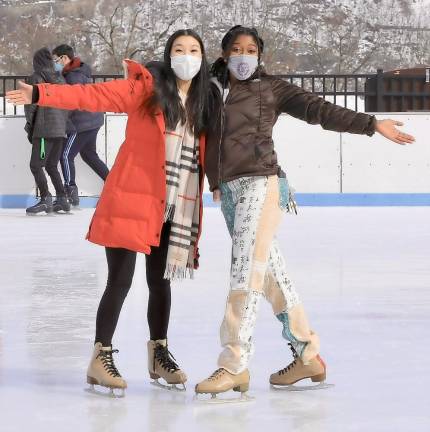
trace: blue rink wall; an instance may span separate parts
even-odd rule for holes
[[[281,116],[274,130],[274,140],[280,164],[287,173],[290,183],[296,191],[296,198],[299,206],[430,206],[430,113],[378,113],[377,118],[391,118],[402,121],[405,125],[402,129],[416,136],[416,144],[405,146],[396,145],[377,135],[371,137],[336,133],[323,130],[320,126],[312,126],[285,115]],[[22,116],[0,116],[0,144],[2,151],[0,162],[0,208],[23,208],[34,203],[35,189],[34,182],[28,166],[31,147],[27,140],[23,129],[25,121]],[[126,116],[107,114],[105,118],[105,125],[100,130],[97,144],[99,155],[111,168],[124,137]],[[77,182],[82,196],[81,207],[95,207],[103,182],[78,157],[77,161]],[[215,206],[206,185],[204,198],[206,206]]]
[[[430,193],[412,194],[398,194],[394,193],[390,194],[363,194],[337,193],[296,193],[296,199],[298,206],[344,207],[361,206],[369,207],[388,206],[430,206]],[[35,202],[35,195],[0,195],[0,208],[25,208],[31,205]],[[97,197],[80,197],[80,207],[87,208],[92,208],[96,206],[98,199]],[[216,207],[219,205],[213,202],[212,197],[210,193],[204,193],[204,203],[205,207]]]

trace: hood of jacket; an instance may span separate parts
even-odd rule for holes
[[[54,64],[51,53],[48,48],[45,47],[35,52],[33,59],[33,65],[34,75],[41,77],[34,82],[41,82],[39,81],[50,83],[60,83],[64,81],[59,72],[55,71]]]
[[[91,69],[89,65],[81,61],[80,57],[76,57],[72,59],[72,60],[69,64],[64,67],[63,71],[63,75],[65,75],[71,73],[79,73],[85,76],[89,79],[91,78],[92,74],[92,73]]]
[[[53,59],[51,53],[48,48],[44,47],[35,52],[33,59],[33,68],[34,72],[40,73],[46,71],[55,72]]]

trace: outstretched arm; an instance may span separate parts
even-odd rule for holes
[[[290,114],[294,117],[305,121],[311,124],[320,124],[324,129],[339,132],[346,132],[356,134],[361,134],[371,136],[376,132],[378,132],[388,139],[399,144],[408,144],[414,142],[414,137],[398,130],[395,126],[403,126],[401,122],[388,119],[386,120],[376,120],[375,116],[357,112],[331,103],[327,101],[315,94],[280,79],[277,79],[272,82],[273,91],[278,104],[278,111]]]
[[[124,80],[117,80],[104,83],[77,85],[63,85],[41,84],[37,86],[38,97],[36,101],[38,105],[69,110],[82,110],[96,112],[101,112],[106,111],[119,113],[132,111],[141,105],[142,101],[152,93],[152,77],[149,71],[133,62],[127,62],[129,65],[129,78]],[[32,104],[33,100],[33,87],[20,82],[19,89],[5,93],[8,101],[9,102],[18,105]],[[130,74],[130,63],[132,63],[132,70]],[[138,71],[137,67],[140,67],[140,74]]]

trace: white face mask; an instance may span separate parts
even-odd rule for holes
[[[175,74],[178,78],[184,81],[188,81],[193,79],[197,75],[201,68],[202,58],[200,57],[189,55],[179,55],[171,57],[171,67]]]
[[[251,77],[256,70],[258,66],[258,57],[250,55],[239,55],[237,56],[233,56],[229,57],[228,64],[228,68],[231,73],[239,80],[245,80]]]

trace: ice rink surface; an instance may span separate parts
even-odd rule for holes
[[[173,286],[173,308],[169,334],[171,351],[190,378],[186,394],[163,391],[150,385],[146,369],[146,343],[148,336],[146,317],[147,290],[144,275],[144,256],[139,258],[134,283],[122,313],[113,346],[120,350],[115,362],[130,385],[125,399],[108,399],[84,392],[86,371],[92,347],[96,309],[106,281],[104,249],[83,240],[93,210],[75,211],[73,215],[26,217],[23,210],[0,210],[0,431],[117,432],[202,431],[206,432],[279,431],[341,432],[354,431],[430,431],[430,208],[404,208],[301,208],[298,217],[286,216],[278,235],[288,262],[290,273],[302,298],[313,328],[321,335],[322,355],[328,366],[328,382],[336,384],[332,389],[297,393],[270,390],[268,382],[269,375],[291,362],[291,355],[281,335],[281,325],[273,316],[268,303],[262,303],[255,333],[256,353],[250,367],[253,402],[212,406],[193,402],[193,385],[214,371],[219,350],[218,332],[228,290],[229,240],[219,208],[207,208],[201,245],[201,267],[194,280]]]

